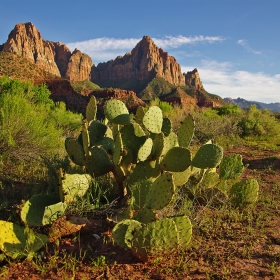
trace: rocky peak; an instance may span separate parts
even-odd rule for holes
[[[59,70],[54,60],[55,53],[54,50],[54,46],[50,43],[43,40],[41,35],[35,26],[30,22],[23,24],[16,24],[15,28],[11,31],[6,42],[3,47],[3,51],[10,52],[25,58],[34,63],[41,68],[43,68],[55,75],[60,76]]]
[[[185,83],[188,87],[189,86],[193,87],[198,90],[204,89],[203,86],[202,82],[201,82],[199,74],[197,69],[196,68],[192,71],[190,71],[188,72],[183,74],[185,77]]]
[[[131,52],[117,58],[106,63],[100,63],[97,67],[93,67],[92,72],[92,82],[101,83],[105,81],[110,81],[112,84],[131,79],[135,79],[139,81],[151,80],[156,77],[162,77],[167,81],[175,85],[185,85],[185,79],[181,72],[181,68],[174,57],[168,55],[168,53],[157,47],[152,39],[148,36],[144,36],[142,39]]]
[[[81,81],[86,80],[90,80],[91,76],[90,75],[93,64],[91,58],[77,49],[75,49],[72,54],[70,58],[68,64],[68,68],[64,78],[66,78],[73,82]]]
[[[72,77],[76,81],[81,81],[90,78],[90,72],[93,64],[91,58],[77,50],[72,53],[66,45],[59,42],[52,42],[44,40],[39,32],[33,23],[29,22],[25,23],[16,24],[15,28],[10,32],[7,42],[2,46],[2,51],[9,52],[25,58],[34,63],[41,68],[59,77],[69,78],[71,82]]]

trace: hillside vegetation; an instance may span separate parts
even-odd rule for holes
[[[33,63],[24,58],[8,52],[0,52],[0,77],[3,76],[7,76],[11,78],[17,78],[23,80],[33,80],[31,81],[37,80],[48,79],[59,78],[42,69],[37,66]]]

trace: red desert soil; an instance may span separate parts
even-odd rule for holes
[[[94,226],[91,233],[81,233],[80,236],[61,238],[59,245],[51,244],[39,254],[40,262],[38,257],[32,262],[26,260],[15,264],[3,264],[0,278],[5,279],[112,279],[183,279],[276,279],[280,279],[280,198],[280,162],[278,152],[266,150],[262,150],[246,147],[239,147],[225,152],[226,154],[237,153],[242,155],[244,163],[249,165],[245,172],[244,177],[249,178],[257,178],[260,186],[260,200],[253,211],[238,211],[235,220],[234,216],[221,215],[217,209],[200,209],[201,213],[194,230],[192,245],[183,252],[170,254],[142,263],[128,251],[112,244],[110,237],[112,228],[106,220],[91,220]],[[93,233],[97,234],[102,237],[98,241],[93,237]]]

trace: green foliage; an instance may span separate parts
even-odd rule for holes
[[[238,123],[242,114],[219,115],[217,110],[209,109],[210,108],[202,110],[197,110],[192,113],[194,118],[196,122],[195,139],[199,143],[204,143],[210,139],[214,139],[218,141],[222,138],[226,138],[231,140],[234,139],[238,139],[242,131]]]
[[[218,107],[214,108],[218,113],[218,115],[222,116],[227,115],[238,114],[242,112],[241,108],[237,105],[229,104],[230,105],[221,106],[223,107]]]
[[[280,126],[279,122],[275,117],[273,113],[266,109],[267,110],[260,110],[254,105],[252,105],[245,113],[238,123],[238,125],[242,130],[242,135],[245,136],[260,136],[269,138],[274,137],[278,137],[280,133]]]
[[[71,85],[76,92],[81,93],[85,92],[89,92],[100,89],[101,88],[97,85],[88,80],[83,80],[85,81],[73,82],[72,81]]]
[[[81,116],[67,111],[63,103],[55,104],[49,98],[50,94],[45,85],[35,86],[30,82],[22,82],[19,80],[13,80],[3,76],[0,80],[0,164],[0,178],[5,179],[15,176],[19,173],[18,169],[22,162],[25,161],[25,172],[28,172],[27,168],[33,169],[35,164],[37,166],[41,156],[48,157],[63,150],[62,136],[72,133],[80,126]]]

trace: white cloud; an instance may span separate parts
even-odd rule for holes
[[[205,89],[209,92],[220,96],[224,98],[227,97],[236,98],[240,97],[250,101],[256,101],[268,103],[275,102],[280,102],[280,74],[274,75],[269,75],[262,72],[256,72],[256,73],[245,71],[239,71],[234,69],[234,65],[228,62],[224,62],[220,63],[216,61],[201,61],[200,66],[196,66]],[[193,70],[196,67],[188,66],[183,66],[182,68],[184,72]]]
[[[248,40],[241,39],[236,42],[243,47],[245,47],[243,48],[249,52],[251,52],[255,54],[259,54],[258,55],[262,53],[259,51],[257,51],[252,48],[251,47],[247,41]]]
[[[176,37],[170,36],[166,36],[165,38],[161,39],[154,38],[153,41],[154,39],[155,44],[162,48],[167,48],[165,49],[172,48],[178,48],[184,45],[188,44],[207,43],[218,43],[223,41],[224,40],[222,37],[216,36],[201,36],[185,37],[180,35]]]
[[[66,43],[67,47],[69,47],[72,51],[76,48],[90,56],[95,64],[103,61],[107,61],[114,58],[119,55],[123,55],[127,52],[131,51],[142,38],[132,38],[120,39],[103,37],[85,41]],[[186,37],[181,35],[176,37],[172,36],[166,36],[163,38],[152,38],[157,46],[166,50],[170,48],[178,48],[184,45],[190,44],[207,43],[218,43],[224,40],[222,37],[216,36],[200,36]]]

